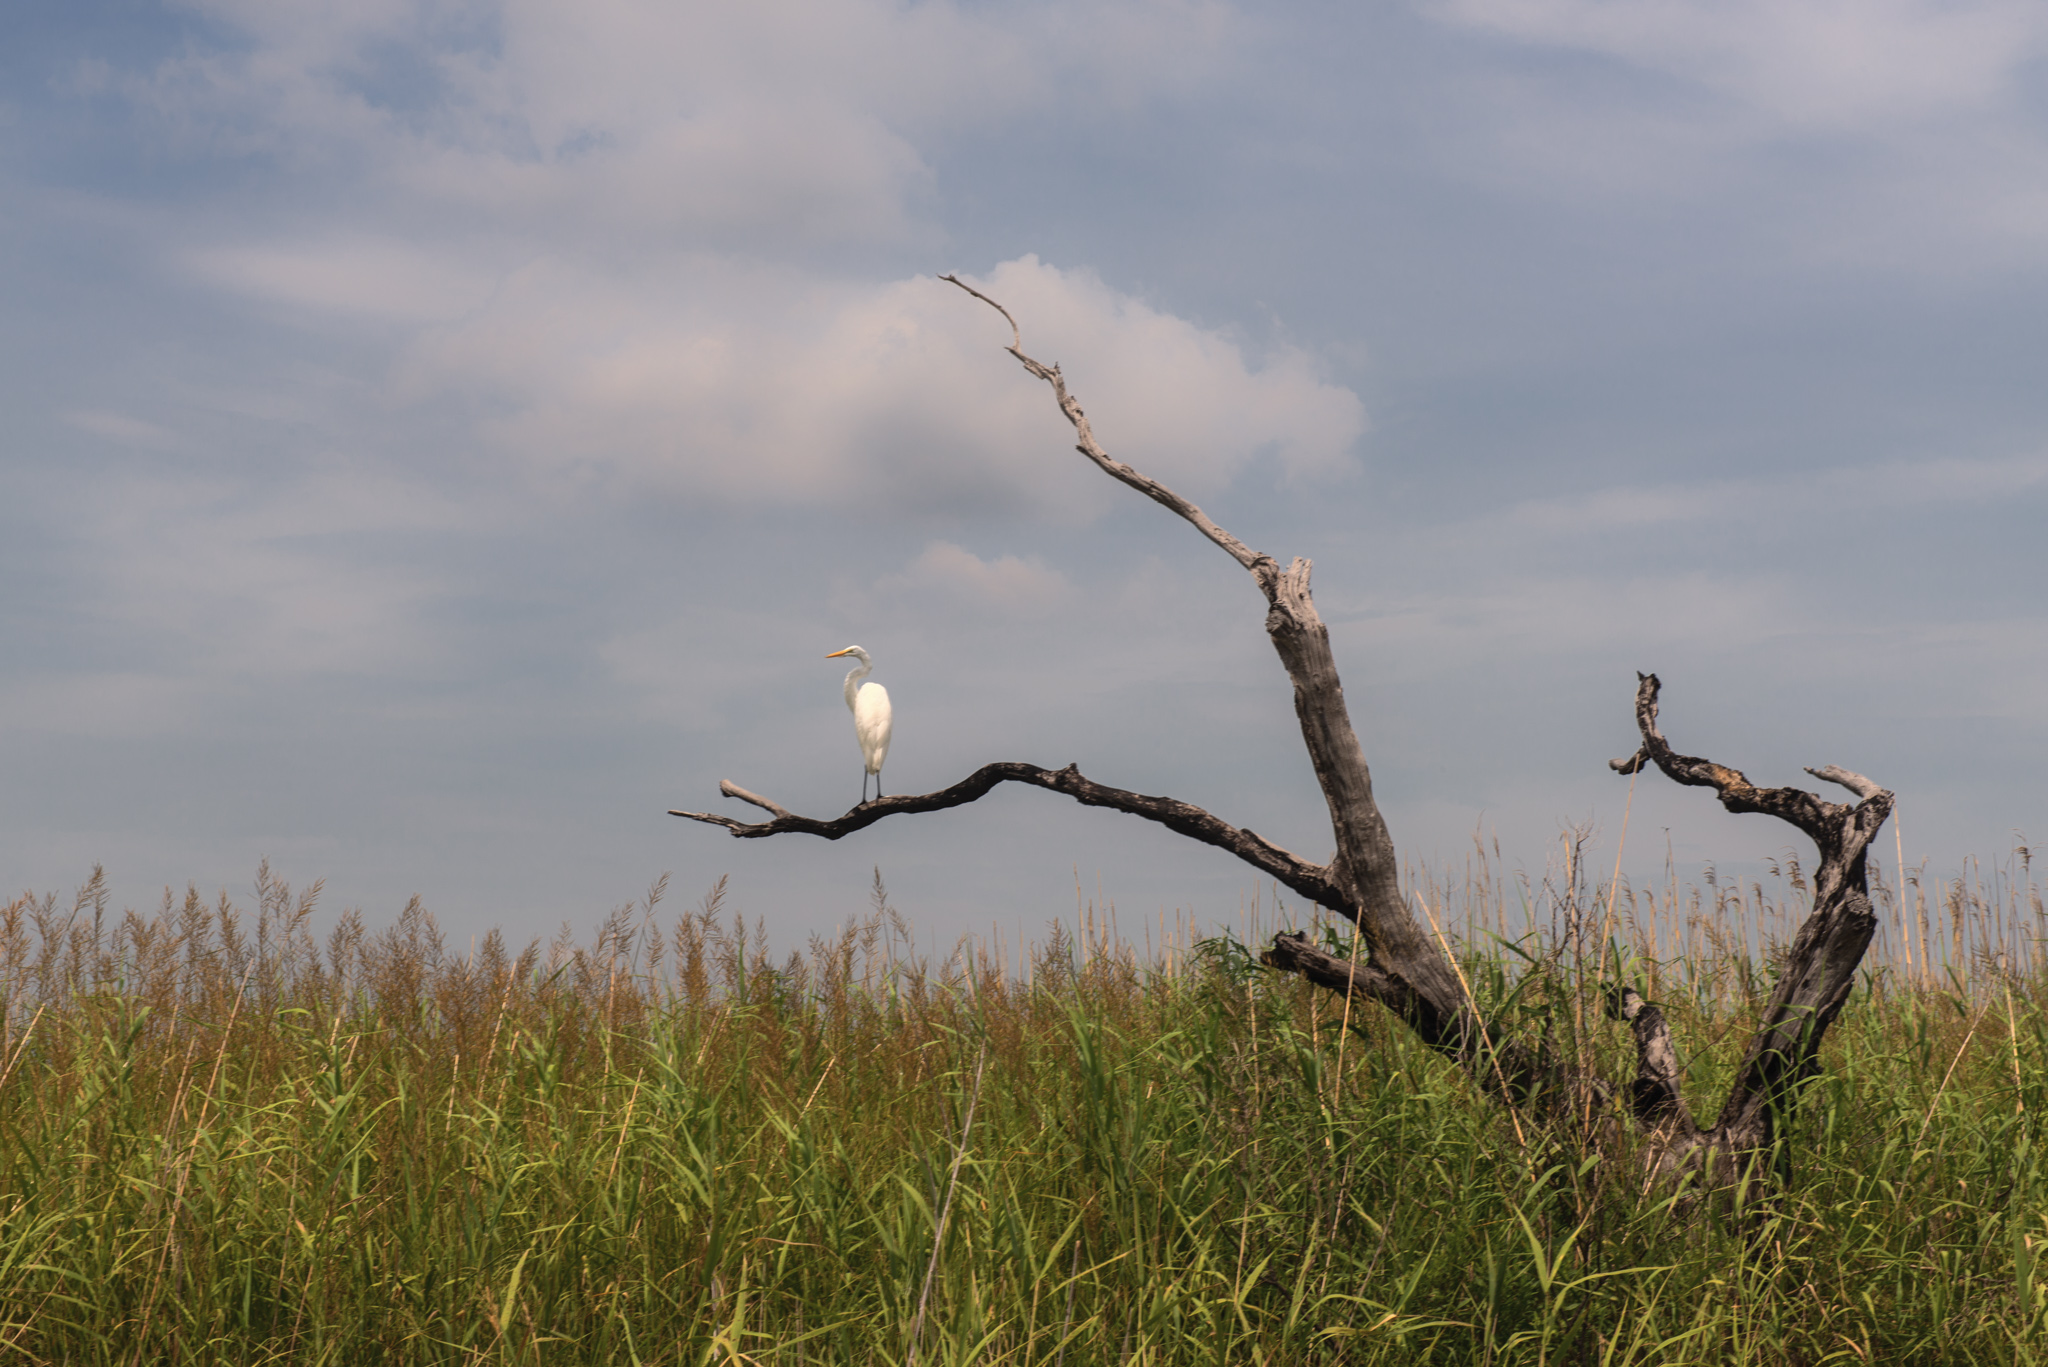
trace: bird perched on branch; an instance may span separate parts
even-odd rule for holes
[[[853,715],[857,739],[864,758],[862,805],[867,802],[866,779],[870,774],[875,777],[875,798],[881,797],[879,776],[889,747],[892,728],[892,708],[887,692],[879,683],[862,683],[872,669],[872,659],[862,647],[854,645],[829,654],[824,658],[856,657],[860,663],[845,676],[844,687],[846,703]]]

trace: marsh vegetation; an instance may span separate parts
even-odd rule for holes
[[[2048,1105],[2048,973],[2038,955],[2042,897],[2024,856],[1991,873],[1879,887],[1886,926],[1784,1134],[1800,1155],[1768,1197],[1740,1209],[1644,1185],[1629,1125],[1531,1126],[1394,1018],[1261,967],[1244,946],[1292,920],[1341,952],[1350,923],[1317,924],[1267,890],[1231,934],[1199,938],[1161,917],[1149,929],[1084,902],[1025,953],[919,951],[877,880],[870,915],[835,939],[779,953],[714,890],[678,916],[653,891],[583,939],[451,951],[419,905],[374,933],[351,913],[316,942],[314,899],[263,875],[253,907],[189,895],[150,916],[111,914],[98,878],[71,900],[19,898],[0,915],[0,1344],[19,1362],[989,1363],[2029,1363],[2048,1357],[2040,1262],[2048,1244],[2039,1119]],[[1607,887],[1583,876],[1569,846],[1547,875],[1508,878],[1484,852],[1453,876],[1410,870],[1410,885],[1455,926],[1456,959],[1485,1016],[1625,1073],[1628,1033],[1599,1009],[1600,967],[1663,1006],[1684,1045],[1687,1094],[1724,1093],[1806,889],[1797,864],[1781,860],[1772,879]]]

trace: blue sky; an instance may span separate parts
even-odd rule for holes
[[[864,644],[897,702],[888,792],[938,788],[991,758],[1080,765],[1101,782],[1182,797],[1319,858],[1329,841],[1253,586],[1224,556],[1075,457],[1049,398],[1004,355],[1001,320],[932,277],[958,269],[1009,304],[1034,355],[1061,363],[1109,450],[1176,486],[1259,549],[1308,557],[1396,840],[1412,859],[1458,860],[1483,828],[1514,863],[1541,869],[1563,822],[1593,822],[1611,860],[1627,787],[1603,762],[1631,751],[1634,669],[1661,672],[1672,740],[1774,783],[1838,762],[1897,790],[1906,858],[1942,872],[2048,831],[2048,13],[2028,1],[1476,0],[1376,5],[793,3],[29,3],[0,51],[0,876],[11,889],[67,889],[103,863],[123,904],[192,883],[246,897],[258,859],[381,922],[417,892],[453,936],[585,926],[667,870],[686,896],[730,873],[736,904],[792,940],[858,913],[877,865],[905,913],[938,940],[994,925],[1031,935],[1084,889],[1128,915],[1234,919],[1252,879],[1228,860],[1127,819],[1022,791],[843,841],[736,842],[663,813],[718,805],[721,777],[820,815],[853,801],[860,763],[828,650]],[[1793,847],[1791,832],[1657,780],[1636,789],[1625,868],[1745,864]]]

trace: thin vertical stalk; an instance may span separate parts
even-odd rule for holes
[[[948,1185],[935,1231],[932,1251],[910,1332],[905,1367],[914,1367],[917,1357],[921,1328],[926,1312],[931,1287],[947,1230],[960,1169],[963,1163],[971,1133],[985,1066],[987,1045],[984,1037],[981,1047],[973,1086],[963,1124],[961,1139],[950,1171]]]
[[[1513,1097],[1499,1064],[1497,1051],[1493,1048],[1490,1036],[1462,968],[1441,931],[1436,917],[1427,902],[1418,895],[1416,899],[1423,909],[1446,957],[1453,967],[1468,1007],[1480,1032],[1482,1044],[1492,1064],[1520,1146],[1526,1152],[1528,1141],[1521,1125]]]

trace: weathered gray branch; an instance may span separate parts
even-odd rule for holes
[[[755,794],[728,780],[722,780],[719,786],[722,795],[741,800],[768,811],[777,819],[789,819],[792,815],[785,808],[765,798]],[[691,814],[671,812],[672,815],[691,815]]]
[[[1271,557],[1253,551],[1208,518],[1196,505],[1131,467],[1110,457],[1097,441],[1083,409],[1068,392],[1058,365],[1047,366],[1026,355],[1021,348],[1021,333],[1013,316],[999,303],[952,274],[938,277],[996,309],[1013,328],[1013,344],[1007,349],[1029,373],[1051,385],[1059,408],[1077,431],[1077,450],[1108,474],[1156,501],[1190,522],[1208,538],[1258,577],[1263,588],[1279,574],[1277,563]]]
[[[1226,850],[1316,904],[1340,909],[1345,891],[1333,881],[1329,867],[1308,862],[1247,829],[1238,828],[1193,805],[1168,797],[1143,795],[1096,783],[1081,775],[1075,765],[1054,771],[1023,762],[994,762],[949,787],[932,793],[879,798],[856,806],[838,818],[821,820],[797,815],[730,782],[721,782],[721,792],[772,812],[774,820],[748,823],[719,814],[672,810],[671,815],[723,827],[737,838],[756,838],[801,832],[834,841],[866,828],[891,815],[931,812],[973,803],[1006,781],[1062,792],[1085,805],[1106,807],[1153,821],[1197,841]]]
[[[1272,556],[1252,550],[1172,490],[1111,457],[1097,441],[1078,401],[1068,391],[1058,367],[1045,365],[1023,352],[1016,322],[1000,304],[951,275],[946,280],[996,309],[1013,327],[1013,343],[1007,349],[1029,373],[1047,383],[1078,436],[1077,450],[1102,470],[1183,517],[1251,573],[1268,604],[1265,627],[1292,684],[1298,722],[1330,816],[1336,847],[1329,874],[1342,896],[1322,904],[1356,921],[1375,968],[1406,985],[1410,1007],[1404,1016],[1431,1045],[1466,1056],[1478,1025],[1446,956],[1416,922],[1401,894],[1393,841],[1374,798],[1370,771],[1349,716],[1326,628],[1315,609],[1310,590],[1311,562],[1297,557],[1284,572]]]
[[[1884,791],[1881,786],[1869,778],[1834,765],[1828,765],[1818,768],[1807,767],[1805,771],[1817,778],[1845,787],[1860,798],[1872,798]]]
[[[1675,1059],[1660,1011],[1644,1003],[1631,1015],[1625,991],[1619,1013],[1630,1022],[1638,1046],[1639,1066],[1631,1094],[1639,1121],[1665,1132],[1677,1148],[1744,1159],[1770,1146],[1798,1082],[1815,1068],[1822,1036],[1842,1008],[1877,925],[1867,888],[1866,848],[1891,811],[1894,795],[1862,775],[1832,765],[1806,771],[1855,793],[1862,800],[1853,806],[1831,803],[1801,789],[1756,787],[1739,771],[1702,758],[1675,754],[1657,726],[1660,682],[1655,674],[1640,674],[1635,709],[1642,745],[1633,757],[1609,762],[1618,773],[1633,773],[1652,763],[1678,783],[1714,788],[1728,811],[1767,813],[1796,826],[1814,840],[1820,857],[1812,881],[1813,908],[1796,934],[1727,1100],[1711,1130],[1700,1130],[1677,1097]]]

